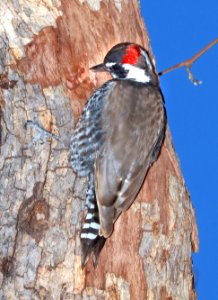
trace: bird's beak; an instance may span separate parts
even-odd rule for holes
[[[102,63],[103,64],[99,64],[94,66],[90,68],[91,71],[96,72],[107,72],[108,71],[104,64]]]

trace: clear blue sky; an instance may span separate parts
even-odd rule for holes
[[[161,79],[161,85],[165,98],[169,123],[176,151],[178,155],[186,183],[190,193],[193,205],[196,210],[200,241],[200,252],[193,255],[194,269],[196,280],[196,287],[199,300],[218,300],[218,284],[217,280],[218,264],[218,149],[218,98],[217,94],[218,84],[218,43],[196,61],[192,68],[193,73],[197,79],[203,80],[203,84],[195,87],[188,79],[184,68],[179,69],[165,75]],[[207,44],[218,36],[218,0],[178,1],[163,1],[141,0],[141,11],[150,35],[152,48],[156,58],[158,71],[165,69],[192,56]]]

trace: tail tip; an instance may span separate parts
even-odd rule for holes
[[[96,269],[98,263],[99,255],[107,239],[101,236],[97,236],[95,240],[83,239],[81,239],[82,251],[82,253],[81,266],[83,270],[88,261],[90,256],[92,255],[92,260],[94,268]]]

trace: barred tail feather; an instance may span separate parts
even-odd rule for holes
[[[98,257],[104,245],[106,240],[105,238],[98,235],[100,226],[98,208],[95,193],[93,176],[89,176],[89,180],[86,193],[86,205],[88,209],[85,221],[83,225],[80,237],[81,238],[82,258],[82,267],[84,267],[88,260],[90,255],[93,253],[93,263],[95,268],[97,265]]]
[[[106,240],[105,238],[98,235],[99,229],[100,227],[98,215],[98,210],[96,210],[97,204],[96,202],[95,208],[89,209],[88,210],[85,221],[83,225],[80,237],[81,238],[82,258],[82,267],[84,267],[88,260],[90,255],[93,253],[93,262],[95,268],[97,265],[98,257],[104,245]]]

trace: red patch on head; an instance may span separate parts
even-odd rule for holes
[[[138,61],[138,59],[141,53],[140,48],[136,45],[131,45],[126,49],[126,53],[123,58],[122,61],[123,64],[129,64],[133,65],[137,63]]]

